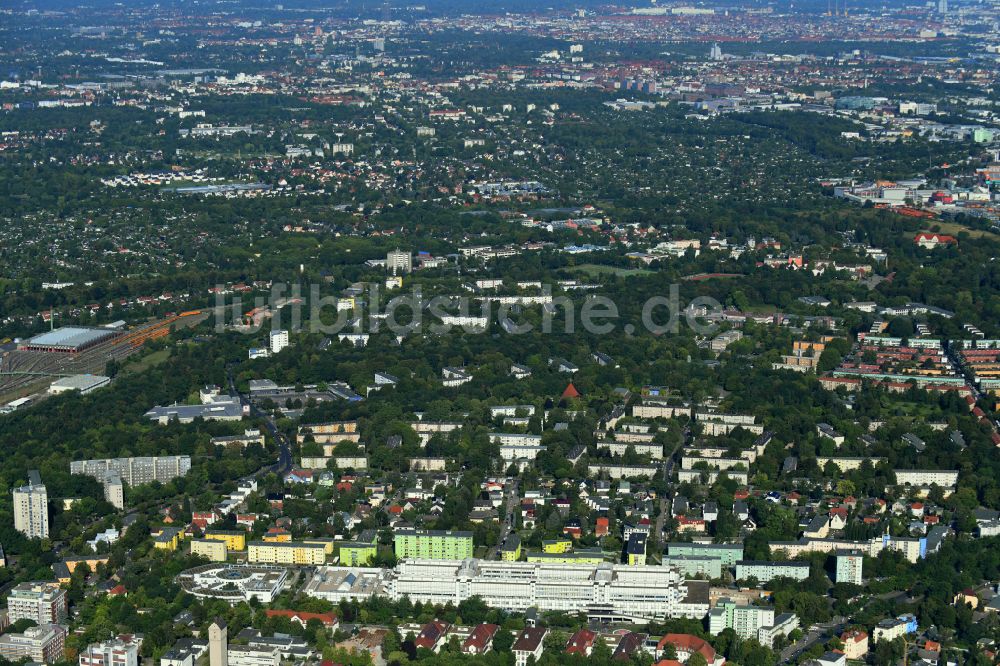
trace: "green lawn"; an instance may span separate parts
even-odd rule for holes
[[[937,220],[926,220],[927,228],[922,230],[922,233],[932,233],[929,227],[934,226],[939,228],[939,233],[952,235],[957,237],[959,233],[966,232],[973,238],[988,238],[994,240],[1000,239],[1000,236],[991,231],[970,228],[966,226],[956,223]],[[915,234],[908,232],[905,235],[912,238]]]
[[[135,362],[129,363],[121,370],[121,374],[131,374],[144,371],[150,368],[165,362],[170,356],[170,349],[161,349],[146,355]]]
[[[571,272],[583,274],[592,277],[597,277],[608,274],[625,277],[639,275],[650,275],[654,272],[647,269],[631,268],[594,264],[583,264],[567,269]]]

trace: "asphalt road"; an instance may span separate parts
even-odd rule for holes
[[[691,437],[690,427],[686,426],[683,435],[681,442],[676,445],[666,458],[664,462],[664,477],[668,484],[673,488],[672,476],[672,472],[677,460],[677,454]],[[660,511],[656,521],[654,534],[662,543],[666,543],[664,536],[664,527],[666,520],[670,513],[670,502],[665,498],[660,498]]]
[[[798,642],[785,648],[780,654],[779,663],[789,663],[793,661],[801,654],[828,636],[838,635],[842,632],[846,622],[846,618],[840,617],[835,617],[830,622],[817,624],[812,627]]]
[[[279,431],[271,415],[260,410],[251,402],[248,396],[239,393],[236,388],[231,365],[227,370],[227,379],[230,395],[239,395],[241,400],[250,406],[251,415],[264,420],[265,426],[278,445],[279,449],[279,459],[275,464],[258,470],[257,475],[262,475],[269,472],[282,476],[290,471],[292,467],[292,457],[290,444],[284,434]]]
[[[505,488],[505,501],[507,508],[507,512],[504,518],[500,535],[496,545],[489,550],[485,559],[490,560],[497,559],[500,548],[513,529],[514,523],[514,513],[518,506],[518,493],[519,481],[515,477]]]

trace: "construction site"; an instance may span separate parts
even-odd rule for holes
[[[6,352],[0,359],[0,408],[13,402],[15,407],[24,402],[42,398],[53,381],[74,375],[103,373],[109,361],[122,362],[137,352],[149,341],[165,337],[174,329],[193,326],[205,320],[209,313],[199,310],[194,310],[141,324],[129,329],[121,328],[68,326],[53,329],[18,343],[16,349]]]

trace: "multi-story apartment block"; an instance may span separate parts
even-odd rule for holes
[[[598,449],[607,450],[613,455],[624,455],[630,447],[637,454],[641,456],[648,456],[653,459],[663,459],[663,448],[661,444],[624,441],[619,438],[614,439],[605,439],[597,442]]]
[[[667,544],[669,557],[680,556],[692,556],[713,557],[721,560],[723,566],[735,566],[736,562],[743,559],[743,545],[736,543],[725,544],[676,542],[671,542]]]
[[[722,560],[716,557],[677,555],[664,557],[662,561],[663,566],[673,567],[686,577],[702,576],[711,579],[721,578],[722,572]]]
[[[798,616],[793,613],[784,613],[775,617],[774,623],[771,626],[759,628],[757,635],[757,639],[760,644],[769,647],[773,647],[776,639],[780,636],[787,636],[794,630],[798,628],[800,624]]]
[[[288,330],[275,330],[270,332],[269,339],[269,346],[272,354],[276,354],[288,347],[290,343]]]
[[[14,523],[15,529],[29,538],[47,538],[49,534],[47,495],[46,487],[42,484],[38,470],[31,470],[29,474],[29,484],[13,490],[13,501]]]
[[[647,398],[640,404],[632,406],[632,416],[638,418],[671,418],[690,417],[692,413],[692,409],[690,405],[672,405],[662,401],[651,400]]]
[[[840,635],[841,640],[843,644],[843,651],[846,658],[852,661],[859,660],[863,660],[868,651],[869,645],[869,638],[867,632],[856,629]]]
[[[397,249],[387,253],[385,265],[387,272],[393,275],[410,273],[412,270],[412,255],[408,252]]]
[[[278,666],[281,662],[281,650],[277,647],[271,646],[233,645],[228,647],[227,666]]]
[[[897,485],[906,485],[920,487],[928,487],[935,484],[943,489],[949,489],[954,488],[957,483],[959,472],[946,470],[905,470],[898,469],[894,470]]]
[[[205,530],[204,539],[223,542],[229,551],[241,551],[246,549],[246,532],[234,530]]]
[[[799,626],[798,617],[792,613],[786,613],[776,616],[773,607],[768,607],[738,604],[729,599],[720,599],[709,613],[709,632],[716,635],[728,627],[732,629],[740,639],[755,639],[763,645],[772,646],[779,635],[786,636]]]
[[[124,488],[124,484],[120,476],[115,473],[110,473],[103,479],[103,486],[105,498],[111,505],[120,510],[125,509]]]
[[[8,618],[12,623],[22,619],[28,619],[39,625],[46,624],[59,624],[65,622],[68,614],[67,600],[65,591],[59,588],[58,583],[34,582],[26,582],[13,587],[7,598]]]
[[[192,539],[190,542],[190,554],[200,556],[214,562],[223,562],[227,560],[228,556],[228,548],[224,541],[205,539]]]
[[[863,574],[862,570],[863,562],[863,554],[859,551],[838,551],[835,556],[836,563],[835,574],[835,583],[848,583],[859,585],[863,583]]]
[[[356,443],[360,441],[360,435],[357,421],[339,421],[333,422],[309,424],[300,426],[298,430],[296,440],[298,444],[304,444],[310,436],[317,444],[334,444],[347,441]]]
[[[753,578],[760,582],[765,583],[777,578],[786,577],[801,581],[807,579],[810,573],[810,566],[808,562],[781,561],[755,561],[741,560],[736,563],[736,580],[746,580]]]
[[[369,543],[361,541],[339,542],[338,554],[340,564],[344,566],[364,566],[370,563],[377,556],[377,545],[374,543]]]
[[[892,641],[907,634],[916,633],[918,630],[918,624],[914,615],[904,615],[896,618],[881,621],[873,630],[872,637],[874,643],[878,643],[882,641]]]
[[[79,654],[79,666],[138,666],[138,653],[141,646],[141,638],[129,635],[130,636],[121,636],[113,640],[90,645]]]
[[[64,659],[64,654],[66,631],[62,626],[54,624],[45,624],[29,628],[22,633],[7,633],[0,636],[0,657],[11,662],[16,662],[26,658],[31,661],[39,663],[54,663]]]
[[[117,473],[126,484],[133,486],[159,481],[165,483],[177,477],[186,475],[191,470],[191,457],[186,455],[170,456],[138,457],[73,461],[70,465],[70,474],[80,474],[94,477],[103,482],[109,473]]]
[[[247,562],[255,564],[315,565],[324,565],[327,552],[327,548],[324,544],[296,542],[252,542],[248,545]]]
[[[400,559],[426,559],[459,560],[473,557],[473,536],[471,532],[453,531],[436,531],[412,529],[408,528],[395,531],[394,544],[396,557]]]

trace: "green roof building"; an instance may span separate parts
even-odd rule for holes
[[[743,559],[743,543],[705,543],[671,542],[667,544],[669,557],[682,556],[714,557],[721,560],[723,566],[735,566],[736,562]]]
[[[395,556],[399,559],[420,559],[461,560],[473,557],[473,532],[461,531],[447,531],[421,530],[410,528],[396,530],[394,537]]]

